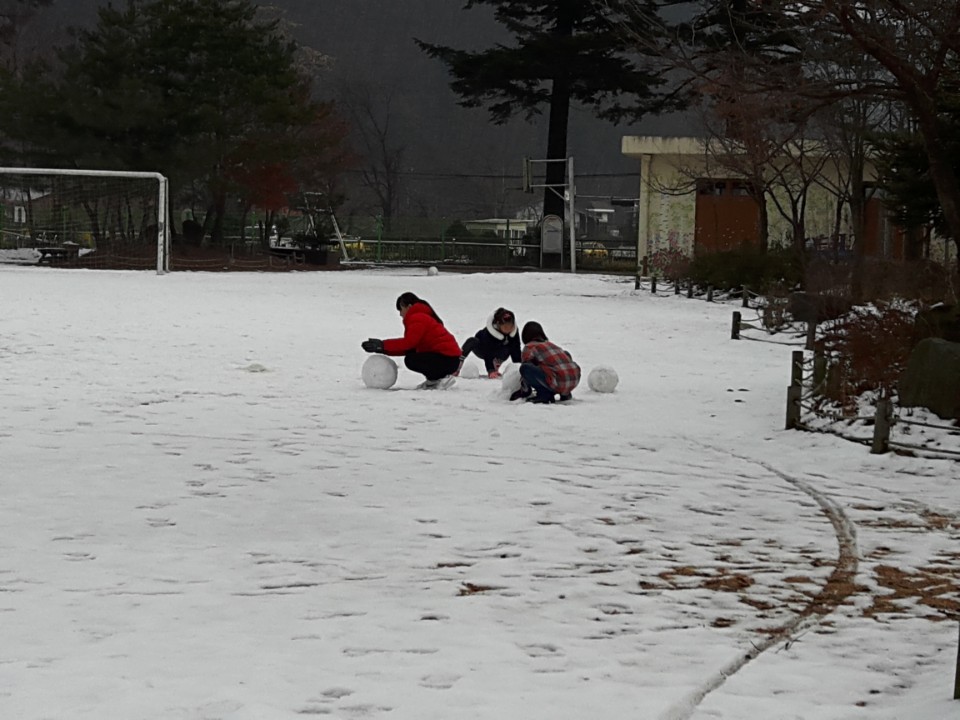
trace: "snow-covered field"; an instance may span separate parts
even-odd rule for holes
[[[790,347],[728,340],[731,306],[634,292],[631,281],[595,276],[362,271],[274,275],[98,272],[0,266],[0,717],[16,720],[265,720],[301,717],[431,719],[882,719],[939,720],[960,715],[960,701],[951,700],[957,651],[956,590],[960,573],[960,471],[954,461],[874,455],[838,438],[783,430]],[[501,304],[544,327],[585,369],[610,364],[621,377],[613,395],[579,389],[569,405],[544,406],[506,402],[497,381],[461,379],[447,391],[412,391],[420,379],[403,368],[393,391],[370,390],[360,382],[361,340],[400,333],[394,298],[408,289],[430,300],[461,343]]]

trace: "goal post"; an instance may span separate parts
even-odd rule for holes
[[[0,167],[0,248],[16,243],[18,247],[40,248],[41,257],[64,257],[73,252],[84,267],[111,267],[150,268],[155,257],[156,273],[163,274],[170,271],[170,232],[168,224],[169,187],[167,178],[160,173],[71,169]]]

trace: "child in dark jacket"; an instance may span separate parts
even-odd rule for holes
[[[511,395],[511,400],[524,399],[539,403],[553,403],[557,399],[564,401],[571,400],[572,392],[579,383],[581,376],[581,369],[568,352],[548,340],[541,325],[536,322],[527,322],[524,327],[522,333],[523,348],[522,353],[522,362],[519,369],[522,380],[521,388]]]
[[[472,352],[484,361],[488,378],[500,378],[499,366],[509,358],[518,363],[521,359],[521,348],[514,314],[501,306],[487,320],[486,326],[465,342],[462,348],[462,355],[464,359]]]

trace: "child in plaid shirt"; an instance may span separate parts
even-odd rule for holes
[[[524,345],[521,356],[521,364],[519,370],[523,381],[520,389],[511,396],[511,400],[524,399],[539,403],[552,403],[556,400],[565,401],[571,399],[573,389],[578,385],[581,375],[581,369],[569,353],[554,343],[549,341],[541,325],[536,322],[529,322],[524,325],[521,336]]]

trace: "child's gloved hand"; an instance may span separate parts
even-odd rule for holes
[[[502,377],[501,373],[497,370],[493,370],[488,373],[488,378],[491,379],[497,379]]]
[[[361,343],[361,346],[363,350],[369,353],[383,353],[383,342],[379,339],[371,338]]]

